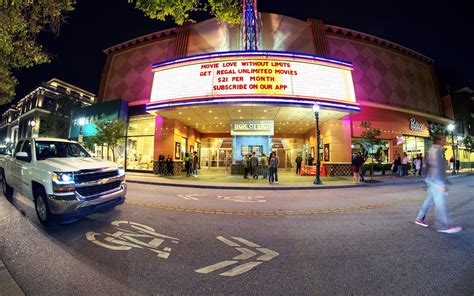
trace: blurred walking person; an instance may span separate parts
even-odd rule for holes
[[[445,162],[443,154],[443,148],[446,142],[445,136],[440,135],[435,137],[433,146],[431,147],[425,160],[425,165],[426,176],[425,181],[428,187],[427,190],[427,196],[421,208],[415,221],[416,224],[425,227],[430,226],[425,221],[426,215],[434,202],[436,213],[436,218],[439,225],[436,231],[449,234],[458,232],[462,230],[462,227],[458,226],[453,226],[448,212],[447,199],[447,189],[448,181],[446,175],[446,171]]]
[[[263,172],[263,179],[264,179],[268,178],[269,172],[268,160],[267,156],[263,153],[261,159],[262,168]]]
[[[275,156],[275,152],[271,152],[269,160],[269,184],[273,184],[275,181],[275,175],[276,169],[278,165],[278,162]]]

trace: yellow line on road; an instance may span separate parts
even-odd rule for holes
[[[225,215],[252,216],[261,216],[265,217],[278,216],[287,216],[310,215],[328,214],[337,213],[343,213],[361,211],[384,208],[397,205],[404,203],[420,202],[424,199],[420,197],[418,198],[411,198],[409,199],[382,203],[344,208],[332,208],[313,210],[291,210],[261,211],[237,210],[218,210],[199,208],[191,208],[175,206],[164,205],[137,201],[133,201],[128,199],[125,202],[126,204],[148,208],[152,208],[175,211],[197,213],[202,214]]]

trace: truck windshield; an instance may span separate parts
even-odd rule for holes
[[[90,155],[83,147],[76,143],[63,142],[55,141],[35,141],[36,156],[37,160],[44,160],[48,158],[57,158],[80,157],[90,157]]]

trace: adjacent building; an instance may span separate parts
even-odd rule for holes
[[[75,86],[55,78],[45,82],[43,82],[37,87],[21,99],[15,104],[11,105],[8,110],[3,113],[0,128],[0,142],[3,146],[9,143],[14,143],[20,139],[26,137],[30,137],[43,136],[41,127],[49,114],[54,114],[65,105],[74,103],[79,106],[88,106],[96,102],[96,98],[94,94]],[[60,127],[65,129],[66,135],[69,129],[69,125],[65,125]],[[64,115],[69,117],[69,114]]]

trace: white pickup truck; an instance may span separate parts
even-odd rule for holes
[[[77,142],[67,140],[51,138],[27,138],[18,142],[12,156],[0,156],[0,174],[3,194],[10,199],[15,191],[34,201],[36,211],[39,221],[44,225],[48,225],[52,220],[62,223],[70,222],[92,213],[121,204],[125,201],[126,191],[125,172],[122,166],[112,162],[92,158],[90,154]]]

